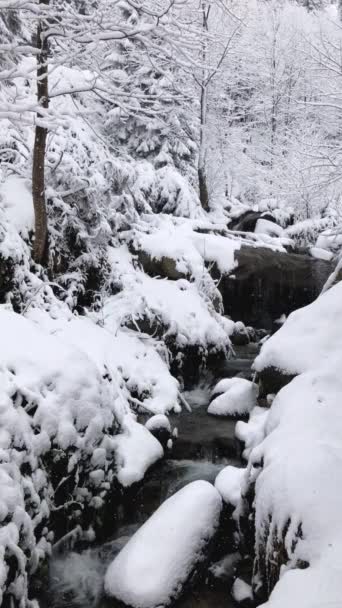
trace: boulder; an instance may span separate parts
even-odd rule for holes
[[[273,321],[285,314],[286,316],[295,309],[308,305],[319,295],[323,286],[333,270],[332,262],[313,258],[308,255],[292,254],[264,247],[256,247],[243,245],[235,252],[236,266],[231,274],[221,275],[218,269],[212,268],[211,272],[220,280],[218,287],[222,295],[225,314],[230,316],[234,321],[241,321],[256,328],[271,330],[273,325]]]
[[[208,408],[208,414],[216,416],[243,416],[247,414],[253,409],[256,404],[258,389],[256,384],[244,378],[235,377],[221,380],[214,389],[213,394],[214,398],[211,402]]]
[[[271,213],[249,210],[237,218],[232,220],[229,225],[229,229],[244,232],[254,232],[258,221],[262,219],[276,224],[276,221],[274,217]]]
[[[172,433],[171,426],[170,422],[167,416],[162,414],[157,414],[148,419],[145,426],[150,432],[161,444],[165,450],[166,450],[172,437]]]
[[[235,325],[233,333],[230,335],[230,339],[233,345],[236,346],[244,346],[250,343],[250,336],[248,330],[242,322],[236,322]]]
[[[194,574],[207,559],[211,544],[219,525],[222,503],[219,493],[211,484],[205,481],[196,481],[189,484],[166,501],[134,535],[110,565],[105,576],[105,593],[128,606],[136,608],[155,608],[169,605],[180,596]]]

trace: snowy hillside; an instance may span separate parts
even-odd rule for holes
[[[100,608],[102,601],[119,601],[128,607],[159,608],[188,600],[188,592],[206,605],[237,603],[275,608],[337,605],[341,594],[340,468],[341,424],[339,410],[341,351],[340,343],[341,255],[341,6],[326,0],[263,1],[179,0],[0,0],[0,606],[7,608]]]

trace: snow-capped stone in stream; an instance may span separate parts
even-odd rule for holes
[[[250,414],[248,422],[245,422],[241,420],[237,422],[235,429],[235,435],[244,445],[244,449],[242,455],[247,460],[253,448],[263,440],[265,436],[265,428],[270,409],[257,406],[253,408]]]
[[[236,553],[226,555],[222,559],[215,563],[210,566],[209,570],[209,574],[215,581],[219,581],[225,584],[229,584],[232,580],[235,574],[237,565],[241,561],[241,556],[238,552],[234,552]]]
[[[342,283],[338,283],[321,295],[311,304],[292,313],[281,328],[263,346],[259,355],[256,359],[254,365],[255,370],[259,373],[268,368],[275,368],[289,374],[295,375],[312,369],[319,365],[322,361],[340,352],[342,340],[342,326],[341,322],[342,310]]]
[[[245,474],[245,470],[246,469],[228,465],[217,475],[215,482],[215,487],[221,495],[225,503],[229,504],[235,507],[237,506],[241,498],[241,490],[243,481]]]
[[[171,427],[170,422],[167,416],[165,415],[159,414],[153,416],[149,418],[145,425],[148,430],[152,432],[154,430],[163,428],[171,433]]]
[[[232,593],[233,598],[237,603],[246,605],[251,603],[253,599],[253,595],[251,586],[241,579],[237,578],[233,584]]]
[[[171,449],[172,447],[172,431],[170,422],[167,416],[162,414],[158,414],[148,419],[145,426],[154,436],[160,442],[164,449],[166,448]]]
[[[161,444],[150,432],[147,428],[135,421],[132,414],[127,414],[121,424],[122,432],[111,440],[116,453],[117,477],[120,483],[126,487],[141,480],[150,466],[163,457],[164,452]]]
[[[213,395],[218,394],[218,396],[213,399],[208,408],[208,413],[217,416],[223,416],[244,415],[251,411],[256,404],[256,400],[258,388],[256,384],[243,378],[232,378],[222,380],[217,384],[213,391]]]
[[[211,484],[205,481],[196,481],[189,484],[166,501],[134,535],[108,568],[105,578],[105,591],[108,596],[114,597],[128,606],[139,608],[154,608],[168,605],[181,594],[183,587],[198,564],[205,558],[207,547],[218,526],[222,503],[219,493]]]

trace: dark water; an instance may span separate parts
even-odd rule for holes
[[[209,400],[210,388],[205,383],[184,395],[192,409],[191,413],[185,410],[180,415],[171,417],[172,425],[178,428],[178,438],[168,458],[156,466],[146,477],[144,483],[122,515],[122,522],[114,536],[101,546],[92,546],[82,551],[67,550],[53,555],[50,561],[48,575],[39,601],[42,608],[106,608],[115,606],[115,601],[103,599],[103,581],[107,567],[129,539],[148,517],[170,496],[192,481],[202,479],[213,483],[220,470],[228,464],[239,464],[236,454],[236,445],[234,437],[235,421],[208,416],[206,412]],[[203,582],[176,603],[177,608],[229,608],[234,605],[225,586],[212,588]],[[227,362],[225,370],[217,370],[217,376],[234,376],[242,372],[246,377],[250,375],[251,362],[255,354],[255,348],[245,349],[238,353],[238,359]]]

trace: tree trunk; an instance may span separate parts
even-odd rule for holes
[[[198,182],[200,202],[202,207],[205,211],[209,211],[209,197],[206,173],[206,144],[207,108],[207,91],[208,81],[207,58],[207,42],[208,22],[210,7],[208,7],[205,0],[202,3],[202,20],[203,34],[201,58],[202,60],[202,77],[200,101],[200,135],[199,148],[198,171]]]
[[[204,167],[198,167],[198,175],[199,191],[199,195],[202,208],[206,211],[210,210],[209,209],[209,196],[208,192],[207,181]]]
[[[48,131],[45,126],[41,126],[40,122],[44,115],[38,109],[33,154],[32,179],[32,192],[35,220],[35,238],[33,248],[33,257],[36,262],[40,264],[45,264],[48,260],[48,238],[47,215],[45,193],[45,163],[46,143]],[[44,35],[45,25],[42,19],[38,22],[37,35],[37,47],[39,52],[37,56],[37,97],[38,103],[41,108],[48,109],[49,105],[48,90],[48,43],[47,39]],[[40,0],[39,4],[49,5],[49,0]]]

